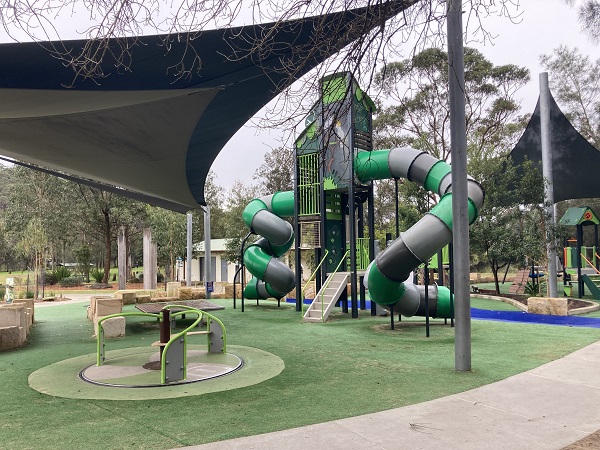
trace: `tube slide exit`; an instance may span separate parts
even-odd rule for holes
[[[452,240],[452,217],[451,166],[445,162],[438,160],[425,152],[411,148],[396,148],[391,150],[367,151],[358,153],[355,164],[356,176],[361,182],[389,178],[404,178],[419,183],[426,189],[437,194],[441,197],[437,205],[414,225],[402,234],[369,265],[366,272],[367,284],[371,299],[382,306],[409,317],[416,314],[425,315],[424,297],[425,287],[415,285],[406,281],[410,273],[421,264],[427,261]],[[449,290],[442,286],[429,286],[428,296],[431,304],[429,315],[433,317],[450,318],[452,313]],[[469,177],[468,184],[468,207],[469,223],[473,223],[484,201],[484,192],[477,182]]]
[[[243,257],[244,263],[250,273],[254,276],[243,291],[246,298],[254,299],[281,298],[295,287],[294,273],[278,258],[290,249],[294,238],[292,225],[281,218],[294,216],[294,191],[285,191],[254,199],[246,207],[242,215],[242,219],[252,232],[262,237],[246,249]]]

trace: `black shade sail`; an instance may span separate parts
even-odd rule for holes
[[[574,128],[555,102],[554,98],[550,94],[550,133],[552,156],[552,169],[554,201],[558,202],[563,200],[585,198],[600,197],[600,152],[593,146]],[[512,160],[518,166],[528,159],[541,173],[542,169],[541,134],[540,127],[540,105],[538,100],[535,110],[521,138],[511,153]]]
[[[291,83],[359,37],[412,4],[415,0],[387,2],[381,5],[291,21],[202,32],[198,35],[149,36],[132,39],[131,60],[126,71],[109,55],[101,62],[102,79],[75,79],[73,70],[51,54],[46,48],[55,46],[78,52],[85,44],[84,40],[48,43],[11,43],[0,46],[0,154],[64,177],[107,189],[159,206],[182,212],[205,205],[204,184],[211,165],[227,142],[244,123]],[[197,56],[201,62],[201,69],[178,78],[172,69],[182,61],[190,68]],[[249,50],[260,40],[262,44],[260,53]],[[171,39],[168,53],[163,44],[165,39]],[[110,46],[118,49],[117,41],[110,41]]]

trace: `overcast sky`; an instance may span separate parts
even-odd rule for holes
[[[594,60],[600,58],[600,46],[593,43],[581,33],[575,10],[567,6],[563,0],[527,0],[521,2],[519,24],[514,24],[506,19],[486,19],[486,27],[497,37],[494,41],[494,45],[479,45],[475,43],[467,44],[477,48],[496,65],[513,64],[529,68],[531,75],[531,82],[518,93],[517,97],[522,99],[521,105],[523,113],[533,113],[537,100],[539,87],[538,78],[543,69],[539,64],[539,55],[552,53],[554,49],[561,45],[578,48],[583,54],[587,54]],[[279,132],[275,131],[257,130],[251,123],[240,130],[225,147],[211,168],[217,175],[217,183],[227,189],[237,180],[249,184],[253,182],[252,175],[261,164],[265,153],[278,144]]]

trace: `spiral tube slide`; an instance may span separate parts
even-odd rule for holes
[[[452,216],[451,167],[446,162],[438,160],[425,152],[411,148],[397,148],[390,150],[383,150],[358,153],[355,164],[356,175],[360,182],[389,178],[404,178],[419,183],[426,189],[441,196],[439,203],[413,226],[401,235],[369,265],[366,272],[367,284],[372,300],[384,307],[391,308],[408,317],[415,315],[425,315],[424,297],[425,287],[415,285],[406,281],[411,271],[429,259],[452,240]],[[450,306],[450,291],[442,286],[429,286],[428,296],[431,301],[429,315],[433,317],[450,317],[452,313]],[[473,223],[484,200],[484,192],[477,182],[469,177],[468,184],[468,208],[469,222]]]
[[[278,258],[290,249],[294,238],[292,225],[281,218],[294,215],[294,191],[285,191],[254,199],[246,207],[242,215],[243,220],[253,233],[262,236],[259,240],[251,245],[245,250],[243,258],[245,266],[254,277],[249,282],[244,290],[244,297],[254,299],[281,298],[295,287],[294,273]]]

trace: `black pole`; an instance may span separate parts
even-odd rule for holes
[[[399,212],[398,191],[398,178],[394,178],[395,186],[395,223],[396,239],[398,238],[400,233],[399,230]]]
[[[394,305],[393,303],[390,307],[391,326],[391,330],[393,330],[395,329],[394,320]]]
[[[444,274],[443,253],[443,248],[437,252],[438,265],[437,270],[438,268],[438,285],[443,286],[444,284]]]
[[[242,277],[241,276],[240,272],[243,268],[245,266],[241,265],[236,271],[235,276],[234,274],[233,293],[233,306],[235,310],[236,308],[236,280],[237,280]],[[240,280],[240,285],[241,283],[241,278]]]
[[[598,238],[599,240],[598,231],[598,225],[594,223],[594,252],[593,259],[595,262],[595,267],[597,271],[599,268],[599,263],[598,258],[595,256],[598,252]]]
[[[245,298],[244,299],[245,278],[245,273],[244,256],[244,252],[246,243],[249,238],[252,234],[253,234],[251,230],[242,241],[241,250],[241,267],[242,271],[241,278],[241,292],[242,312],[246,311],[245,310],[245,306],[244,304]]]
[[[449,245],[449,273],[450,305],[451,323],[451,327],[454,327],[454,296],[453,298],[454,293],[453,260],[453,246],[451,242]]]
[[[374,237],[375,233],[375,226],[374,203],[374,182],[372,181],[369,187],[367,203],[368,211],[368,215],[369,243],[369,262],[373,261],[375,254],[375,241]],[[374,316],[377,314],[377,310],[375,302],[371,300],[371,315]]]
[[[430,337],[429,320],[429,288],[428,290],[429,284],[429,269],[428,262],[425,262],[424,267],[424,273],[425,295],[425,307],[426,313],[425,311],[426,323],[426,337]]]
[[[581,274],[582,266],[581,249],[583,242],[583,228],[581,224],[576,225],[577,248],[577,252],[576,259],[577,263],[578,285],[578,298],[582,298],[584,294],[583,282],[582,277],[582,272]]]
[[[294,146],[294,177],[293,181],[294,195],[294,214],[293,227],[294,231],[295,269],[296,299],[296,310],[297,312],[302,310],[302,304],[303,300],[302,295],[302,282],[301,249],[300,251],[301,240],[299,220],[300,209],[299,178],[298,155],[296,146]]]
[[[360,310],[366,310],[366,293],[364,285],[362,276],[358,277],[357,275],[358,288],[359,292],[359,306]],[[360,239],[364,238],[364,206],[361,200],[358,204],[358,238]],[[363,264],[362,257],[361,259],[361,264]],[[362,239],[361,241],[361,249],[362,247]]]

